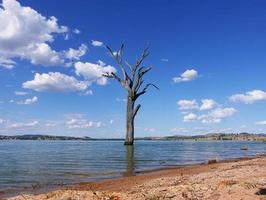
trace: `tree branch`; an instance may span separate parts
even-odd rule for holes
[[[112,78],[117,80],[126,90],[130,91],[130,89],[128,83],[124,80],[123,80],[118,76],[114,73],[112,71],[110,75],[110,73],[106,73],[102,75],[107,78]]]
[[[119,51],[115,54],[113,50],[108,46],[106,46],[107,49],[116,62],[120,68],[123,75],[123,79],[122,79],[115,73],[114,72],[108,73],[103,74],[104,77],[116,79],[132,96],[135,100],[140,96],[146,93],[146,92],[151,85],[157,89],[159,89],[158,87],[151,83],[147,84],[146,85],[140,92],[138,92],[144,83],[143,76],[147,73],[152,69],[151,67],[147,67],[141,66],[144,60],[149,54],[148,49],[149,51],[149,47],[146,47],[143,51],[140,56],[137,60],[134,66],[131,65],[125,61],[123,61],[123,55],[124,45],[123,43],[120,47]],[[130,77],[127,72],[128,68],[130,72]],[[127,71],[124,65],[124,64],[128,66]]]
[[[123,65],[122,55],[123,55],[124,44],[122,44],[119,51],[116,54],[116,56],[113,51],[110,47],[106,45],[106,47],[108,50],[110,54],[114,59],[120,68],[123,75],[125,81],[128,81],[129,77]]]
[[[153,68],[150,67],[145,69],[145,67],[141,67],[140,69],[139,67],[138,74],[138,78],[134,87],[134,90],[137,92],[141,86],[143,82],[142,77]]]
[[[136,99],[140,96],[146,93],[147,89],[150,87],[148,86],[152,86],[158,90],[160,89],[155,85],[151,83],[147,84],[146,85],[142,90],[142,91],[136,94]]]
[[[146,47],[143,51],[140,57],[137,61],[135,65],[132,70],[131,77],[130,77],[133,82],[134,82],[135,76],[136,73],[139,67],[142,63],[143,61],[149,54],[148,49],[149,51],[149,47]]]
[[[134,110],[133,117],[134,119],[136,115],[141,106],[139,103],[135,109]]]
[[[122,82],[121,78],[116,75],[116,74],[112,72],[110,73],[106,72],[106,73],[102,75],[107,78],[111,78],[115,79],[121,83]]]

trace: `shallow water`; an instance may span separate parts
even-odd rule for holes
[[[123,141],[0,141],[0,191],[10,191],[23,190],[31,188],[42,188],[67,184],[71,184],[98,180],[106,178],[111,178],[126,175],[131,175],[139,171],[149,170],[180,165],[192,164],[205,162],[211,159],[229,159],[256,155],[266,153],[266,144],[261,142],[241,141],[144,141],[137,141],[134,148],[126,147],[123,145]],[[248,151],[239,150],[244,146],[248,146]]]

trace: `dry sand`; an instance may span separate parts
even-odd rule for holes
[[[261,157],[210,164],[197,165],[157,171],[148,173],[138,176],[128,177],[96,183],[81,184],[77,186],[61,189],[43,194],[33,195],[21,195],[8,199],[13,200],[97,200],[101,199],[106,200],[158,200],[162,199],[183,200],[199,200],[203,199],[214,200],[261,200],[266,199],[266,155]]]

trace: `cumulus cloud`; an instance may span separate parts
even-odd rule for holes
[[[178,127],[174,127],[176,128],[171,128],[170,131],[171,132],[186,133],[189,131],[187,129]]]
[[[198,72],[195,70],[193,69],[189,69],[184,72],[178,77],[174,77],[173,79],[174,83],[185,82],[191,81],[197,79],[198,76]]]
[[[36,103],[38,101],[38,97],[34,96],[35,97],[29,98],[27,99],[22,101],[18,101],[17,104],[22,105],[28,105]]]
[[[21,91],[15,91],[14,94],[18,96],[24,96],[28,94],[27,92]]]
[[[167,62],[170,61],[166,58],[161,58],[160,60],[163,62]]]
[[[81,32],[80,30],[76,28],[76,29],[73,30],[73,33],[78,34],[82,33]]]
[[[75,77],[66,75],[58,72],[49,72],[48,74],[46,73],[41,74],[37,73],[36,74],[35,73],[34,80],[24,82],[23,84],[23,88],[30,89],[40,92],[42,91],[63,92],[65,92],[84,91],[88,89],[88,83],[83,81],[78,81]]]
[[[128,100],[125,98],[120,98],[118,96],[115,100],[118,102],[126,102]]]
[[[155,132],[155,128],[144,128],[144,131],[147,132]]]
[[[97,63],[98,64],[101,66],[106,66],[106,63],[101,60],[98,60]]]
[[[47,18],[31,8],[22,6],[18,1],[14,0],[3,0],[2,7],[0,7],[0,45],[0,66],[10,69],[14,67],[16,63],[15,64],[14,58],[25,59],[29,60],[33,64],[37,65],[39,64],[45,66],[64,66],[67,58],[65,56],[63,52],[59,52],[52,49],[50,45],[54,40],[56,34],[67,35],[68,29],[66,26],[59,26],[57,18],[53,17]]]
[[[200,104],[195,100],[184,100],[186,99],[178,101],[179,110],[181,110],[183,115],[183,122],[199,121],[202,123],[220,123],[223,119],[231,116],[235,114],[236,110],[233,108],[222,108],[215,100],[211,99],[205,99],[201,100],[201,104]],[[208,111],[207,114],[203,112]],[[192,110],[194,110],[193,112],[189,112]],[[197,114],[193,113],[194,112],[197,112]]]
[[[197,118],[203,123],[219,123],[223,120],[222,119],[229,117],[233,115],[237,112],[236,109],[232,108],[216,108],[207,114],[201,115]]]
[[[218,108],[214,110],[210,113],[210,117],[211,116],[215,118],[224,118],[230,116],[231,116],[237,111],[233,108]]]
[[[193,109],[197,110],[201,110],[201,111],[205,110],[209,110],[214,108],[218,105],[216,101],[212,99],[205,99],[201,100],[201,104],[200,104],[195,100],[190,100],[182,99],[184,100],[180,100],[176,103],[178,104],[180,110],[193,110]],[[186,114],[185,112],[184,114]]]
[[[74,66],[75,66],[75,71],[77,75],[82,76],[90,83],[95,82],[99,85],[106,85],[108,79],[105,77],[103,77],[103,74],[107,73],[116,72],[116,69],[110,65],[103,66],[99,64],[97,64],[86,62],[85,63],[81,62],[76,62]],[[101,64],[103,64],[102,62]]]
[[[190,114],[185,115],[183,119],[184,122],[189,122],[197,120],[197,115],[193,113],[188,113]]]
[[[58,125],[58,122],[54,121],[49,121],[44,125],[47,127],[54,127]]]
[[[217,104],[217,102],[212,99],[204,99],[201,101],[202,103],[199,109],[202,110],[206,110],[213,109]]]
[[[0,55],[0,66],[1,66],[7,69],[11,69],[15,66],[16,62],[10,59],[1,57],[1,53]]]
[[[95,40],[92,40],[91,43],[93,46],[97,47],[101,47],[105,44],[103,42]]]
[[[187,100],[183,99],[185,100],[179,100],[177,103],[179,107],[180,110],[186,110],[197,109],[199,108],[198,106],[198,102],[197,104],[196,100]]]
[[[71,60],[80,60],[80,56],[81,57],[86,54],[88,48],[87,47],[85,44],[83,44],[77,49],[69,48],[69,50],[65,52],[66,59],[67,58]]]
[[[79,95],[84,96],[86,96],[93,95],[93,91],[92,90],[88,90],[86,91],[85,91],[79,94]]]
[[[259,121],[255,123],[258,125],[266,125],[266,120],[262,121]]]
[[[87,120],[88,119],[78,118],[73,118],[69,120],[66,123],[67,127],[70,129],[74,129],[78,128],[79,129],[83,129],[95,127],[98,128],[104,125],[103,124],[101,121],[96,122]]]
[[[256,102],[257,101],[266,100],[266,92],[265,92],[261,90],[252,90],[254,91],[249,91],[244,94],[238,94],[232,95],[229,99],[234,102],[239,102],[247,104],[252,104]]]
[[[37,125],[38,125],[39,122],[37,121],[33,121],[31,122],[25,123],[19,122],[21,123],[14,123],[9,126],[9,128],[19,129],[22,128],[28,128],[33,127]]]
[[[54,50],[53,51],[49,45],[45,43],[40,43],[42,44],[37,44],[32,48],[30,48],[27,56],[31,61],[32,64],[37,65],[39,64],[45,66],[53,66],[60,65],[58,66],[64,65],[64,60],[60,55],[59,53]]]

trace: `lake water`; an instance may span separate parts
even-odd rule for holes
[[[99,180],[109,178],[131,175],[137,172],[174,166],[206,162],[210,159],[227,159],[258,155],[266,152],[266,143],[259,142],[235,141],[200,141],[136,141],[134,148],[126,147],[123,145],[123,141],[0,141],[0,191],[6,191],[10,192],[35,188],[42,188],[54,186]],[[239,149],[244,146],[248,146],[247,152]]]

